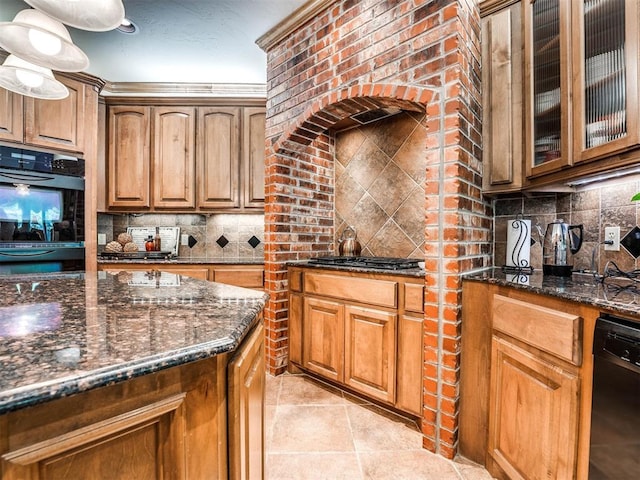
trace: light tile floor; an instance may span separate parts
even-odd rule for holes
[[[275,377],[267,374],[266,419],[266,480],[273,480],[387,480],[488,480],[492,478],[483,468],[462,459],[451,462],[422,448],[422,438],[416,424],[379,407],[305,375],[285,375]]]

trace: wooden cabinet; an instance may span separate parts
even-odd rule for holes
[[[109,140],[108,151],[108,207],[133,207],[144,209],[151,207],[150,183],[150,108],[143,106],[114,106],[109,108],[108,117],[108,136]]]
[[[117,272],[125,270],[164,271],[171,273],[187,276],[199,279],[213,281],[246,288],[259,289],[264,289],[264,265],[240,265],[218,264],[188,264],[182,263],[176,264],[147,262],[149,263],[125,263],[119,264],[111,263],[98,265],[99,270],[104,271]]]
[[[191,363],[35,406],[0,416],[0,477],[4,480],[25,479],[89,478],[100,480],[117,478],[156,479],[227,479],[227,461],[226,362],[223,356]]]
[[[520,348],[507,339],[494,337],[492,344],[492,359],[490,416],[488,444],[490,458],[512,479],[575,478],[578,413],[578,395],[579,381],[576,375],[551,362],[544,361],[536,354]]]
[[[588,469],[592,363],[593,328],[600,312],[596,308],[512,288],[465,280],[463,287],[463,308],[461,356],[459,453],[472,461],[485,465],[490,473],[498,479],[586,478]]]
[[[527,176],[534,177],[593,160],[605,158],[632,148],[637,148],[639,143],[638,105],[639,91],[638,79],[639,67],[637,59],[639,49],[638,0],[599,0],[591,2],[567,2],[560,0],[545,0],[533,2],[523,2],[525,35],[525,102],[526,106],[525,139],[526,164]],[[619,161],[615,159],[600,168],[611,168]],[[572,170],[563,177],[568,178],[582,170]]]
[[[69,92],[68,97],[58,100],[46,100],[23,96],[0,88],[0,139],[8,141],[21,143],[32,146],[76,153],[83,153],[85,149],[85,127],[86,89],[90,87],[81,81],[59,75],[57,79],[66,86]]]
[[[397,314],[376,309],[347,305],[345,309],[345,326],[344,383],[349,386],[370,396],[389,403],[395,403],[396,384],[395,379]]]
[[[315,298],[304,298],[303,343],[303,366],[310,371],[317,373],[332,380],[340,382],[344,382],[344,305],[338,302]]]
[[[119,105],[112,100],[108,108],[109,124],[108,138],[109,180],[108,209],[112,211],[139,209],[150,211],[194,211],[207,212],[259,208],[264,207],[264,107],[187,105]],[[143,189],[132,189],[132,178],[143,183]],[[121,167],[127,164],[133,165],[129,172]],[[137,133],[131,136],[131,130]]]
[[[153,147],[152,151],[153,171],[153,203],[156,208],[184,208],[189,209],[195,207],[195,107],[155,107],[153,111]]]
[[[15,142],[22,142],[24,138],[23,108],[23,102],[24,96],[0,87],[0,139]]]
[[[311,268],[289,267],[289,359],[291,364],[341,384],[355,391],[404,411],[418,416],[422,414],[423,328],[424,283],[422,279],[391,275],[328,271]]]
[[[264,206],[265,196],[265,166],[264,162],[265,146],[266,110],[261,107],[243,108],[243,142],[242,151],[244,207],[256,207],[260,208]]]
[[[228,403],[229,433],[228,437],[229,447],[229,478],[233,480],[248,480],[264,478],[265,454],[265,375],[264,328],[260,324],[253,331],[240,349],[231,360],[228,367]]]
[[[506,7],[482,16],[482,40],[483,138],[483,192],[488,193],[502,193],[521,190],[523,183],[523,152],[523,66],[522,51],[523,47],[521,2],[517,2]]]
[[[198,156],[198,189],[199,195],[198,206],[202,208],[233,208],[240,207],[239,188],[239,167],[240,159],[239,155],[240,147],[239,143],[240,109],[231,107],[210,107],[198,109],[198,136],[197,140]]]

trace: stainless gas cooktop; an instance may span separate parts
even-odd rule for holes
[[[396,270],[418,268],[418,260],[414,259],[387,257],[342,256],[324,256],[308,259],[309,263],[323,265],[360,267],[367,268],[371,268],[389,270]]]

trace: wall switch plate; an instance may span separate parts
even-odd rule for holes
[[[604,241],[612,241],[613,243],[604,245],[604,250],[609,251],[620,251],[620,226],[614,226],[612,227],[605,227],[604,236]]]
[[[106,245],[106,234],[102,233],[98,233],[97,237],[98,243],[98,245]]]
[[[180,244],[183,245],[188,245],[189,239],[189,235],[187,234],[183,234],[181,235]]]

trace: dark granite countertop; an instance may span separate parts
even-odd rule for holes
[[[188,257],[174,257],[170,259],[121,259],[103,258],[98,254],[97,263],[100,264],[142,264],[146,263],[161,264],[209,264],[232,265],[263,265],[265,261],[261,258],[257,259],[233,257],[229,258]]]
[[[544,276],[541,271],[536,271],[530,275],[523,274],[505,273],[499,268],[494,268],[465,276],[465,280],[485,282],[499,285],[512,287],[540,294],[552,296],[593,306],[622,314],[640,317],[640,284],[624,279],[608,277],[603,281],[591,274],[575,273],[570,277]]]
[[[426,271],[420,268],[402,269],[395,270],[391,269],[386,269],[367,267],[361,267],[342,265],[331,265],[314,263],[306,261],[297,261],[287,262],[287,266],[301,267],[308,268],[351,272],[384,274],[422,278],[426,276]]]
[[[174,366],[235,350],[257,319],[268,296],[262,292],[161,272],[152,274],[140,271],[111,274],[104,272],[0,277],[0,414],[76,393],[126,380]]]

